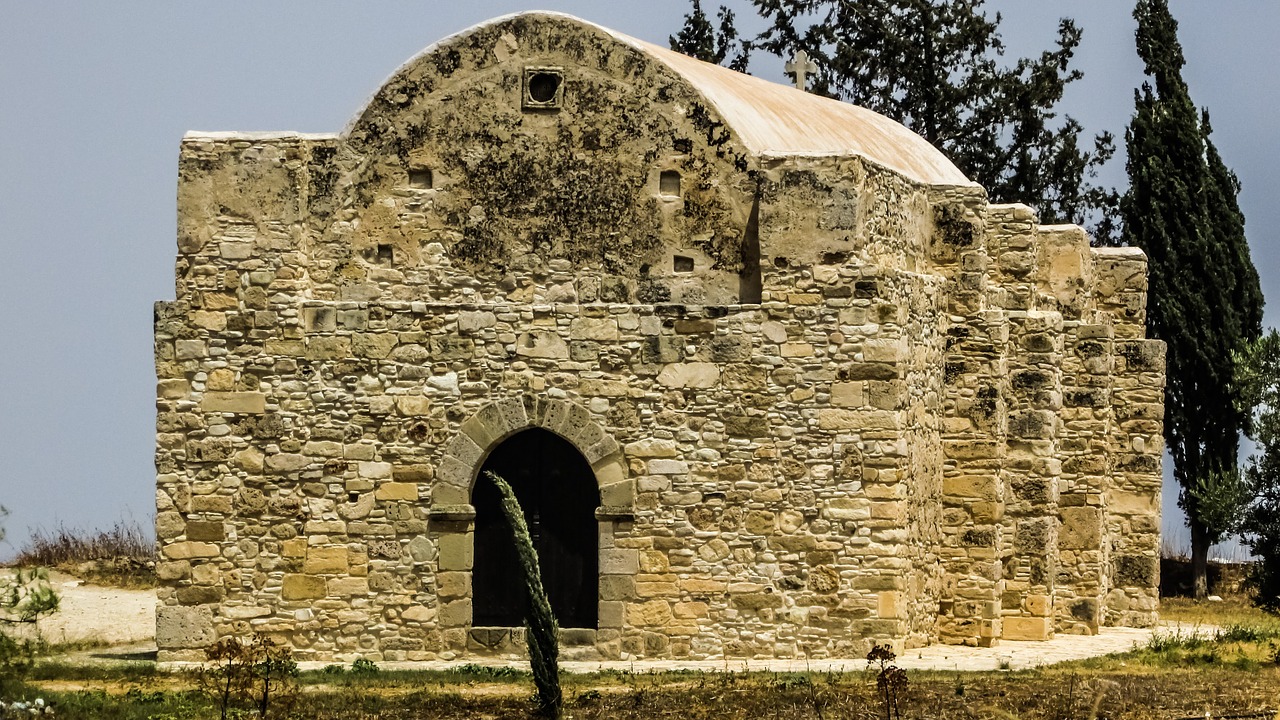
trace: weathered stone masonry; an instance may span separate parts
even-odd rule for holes
[[[181,143],[176,300],[156,304],[157,425],[158,641],[162,661],[198,660],[215,639],[261,630],[292,645],[301,659],[428,660],[520,652],[519,630],[473,626],[474,484],[484,458],[514,433],[541,427],[569,440],[591,466],[598,491],[598,577],[598,626],[564,631],[569,657],[860,657],[872,642],[985,644],[1155,622],[1164,346],[1143,337],[1147,263],[1136,249],[1092,249],[1079,227],[1040,227],[1031,208],[994,205],[922,139],[876,114],[712,67],[563,15],[532,13],[495,20],[443,41],[399,69],[341,135],[191,133]]]

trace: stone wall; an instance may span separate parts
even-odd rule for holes
[[[926,187],[863,158],[754,156],[680,75],[597,29],[543,16],[519,16],[463,35],[402,67],[342,136],[192,134],[181,145],[176,300],[156,304],[157,427],[158,641],[162,660],[197,660],[216,638],[265,631],[292,645],[300,658],[413,660],[521,653],[520,630],[472,627],[473,482],[486,454],[520,429],[545,428],[572,442],[592,467],[598,488],[599,627],[565,631],[566,655],[585,658],[860,657],[874,641],[909,647],[940,641],[984,644],[1154,620],[1163,347],[1142,339],[1146,263],[1139,252],[1091,250],[1079,229],[1039,227],[1029,208],[988,205],[980,188]],[[529,108],[530,75],[549,71],[573,87]]]

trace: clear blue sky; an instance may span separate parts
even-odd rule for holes
[[[81,2],[0,0],[0,344],[0,504],[10,507],[9,542],[18,546],[33,526],[104,526],[129,515],[148,525],[153,507],[153,387],[151,305],[173,297],[176,165],[179,139],[186,130],[257,130],[338,131],[391,72],[420,49],[446,35],[493,16],[536,7],[502,0],[391,2]],[[1280,112],[1280,46],[1272,37],[1280,22],[1280,4],[1263,0],[1173,0],[1189,62],[1186,75],[1196,101],[1212,110],[1219,148],[1243,181],[1250,239],[1269,299],[1268,325],[1280,323],[1280,252],[1273,235],[1280,222],[1280,176]],[[1011,55],[1037,53],[1051,43],[1060,14],[1071,14],[1086,30],[1077,65],[1087,74],[1066,99],[1066,109],[1093,130],[1124,131],[1141,68],[1133,52],[1131,3],[1120,0],[988,0],[987,7],[1004,13],[1002,28]],[[570,12],[652,42],[665,43],[689,7],[685,0],[620,3],[542,0],[541,8]],[[781,80],[781,61],[765,56],[754,59],[753,73]],[[1166,530],[1177,539],[1182,520],[1167,511]],[[1123,183],[1123,165],[1116,162],[1107,180]],[[743,1],[729,1],[744,20],[752,15]]]

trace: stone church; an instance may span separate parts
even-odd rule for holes
[[[156,304],[158,636],[161,661],[199,660],[216,639],[262,631],[290,644],[300,660],[443,660],[520,654],[523,600],[488,469],[514,484],[528,518],[568,659],[861,657],[872,643],[982,645],[1152,624],[1157,618],[1164,345],[1144,338],[1146,259],[1138,249],[1092,248],[1082,228],[1039,225],[1033,208],[997,204],[924,139],[877,113],[720,68],[565,15],[537,12],[497,18],[436,43],[395,72],[340,134],[188,133],[179,154],[176,299]]]

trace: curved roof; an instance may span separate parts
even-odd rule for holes
[[[594,29],[640,51],[679,75],[707,100],[747,150],[758,156],[859,156],[923,184],[951,186],[975,186],[940,150],[898,122],[866,108],[827,98],[704,62],[564,13],[531,11],[493,18],[433,44],[394,73],[394,77],[416,62],[484,27],[495,25],[519,16],[539,16]]]
[[[699,60],[653,44],[608,31],[619,39],[632,44],[673,69],[698,89],[717,110],[747,148],[758,155],[858,155],[922,183],[936,185],[974,185],[937,147],[900,123],[866,108],[806,92]]]

